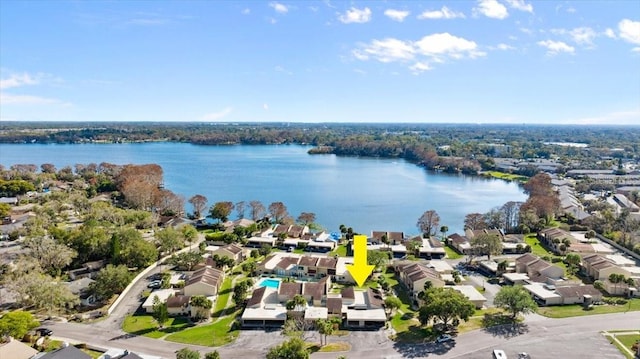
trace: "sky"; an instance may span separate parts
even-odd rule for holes
[[[516,0],[440,1],[104,1],[25,1],[1,0],[0,5],[0,121],[154,121],[217,122],[366,122],[588,124],[640,124],[640,1],[538,1]]]

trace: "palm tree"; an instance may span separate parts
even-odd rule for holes
[[[449,229],[448,226],[444,225],[442,227],[441,225],[440,231],[442,234],[442,239],[443,241],[446,240],[446,233],[447,233]]]

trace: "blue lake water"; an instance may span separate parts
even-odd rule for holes
[[[402,231],[408,234],[420,233],[415,224],[424,211],[433,209],[441,216],[440,225],[447,225],[450,233],[462,231],[465,214],[476,212],[484,213],[509,201],[525,201],[526,196],[517,184],[491,179],[429,172],[413,164],[397,159],[342,157],[331,155],[308,155],[307,150],[311,147],[294,145],[245,146],[203,146],[181,143],[143,143],[133,144],[0,144],[0,164],[8,167],[13,164],[32,164],[53,163],[58,169],[67,165],[107,162],[117,164],[134,164],[157,163],[164,169],[165,187],[187,198],[199,193],[207,197],[210,205],[218,201],[244,201],[259,200],[267,207],[271,202],[282,201],[295,219],[301,212],[314,212],[320,225],[330,231],[337,231],[340,223],[352,228],[357,232],[368,234],[373,230],[390,231]]]

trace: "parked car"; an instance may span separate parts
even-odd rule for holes
[[[520,352],[518,355],[518,359],[531,359],[531,357],[528,353],[524,352]]]
[[[46,328],[42,327],[44,328],[38,328],[34,331],[41,336],[51,336],[53,333],[54,332],[50,329]]]
[[[497,349],[495,350],[493,350],[493,358],[496,359],[507,359],[507,355],[506,354],[503,350]]]
[[[453,341],[454,340],[452,336],[448,334],[442,334],[436,338],[436,342],[439,343],[444,343],[449,341]]]
[[[158,289],[161,288],[162,284],[162,281],[158,280],[154,280],[148,284],[148,288],[154,289]]]

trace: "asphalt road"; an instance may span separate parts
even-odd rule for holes
[[[347,353],[313,353],[312,359],[333,359],[342,354],[351,359],[364,359],[385,358],[389,359],[410,358],[490,358],[492,349],[503,349],[511,359],[519,352],[526,351],[534,358],[551,358],[624,359],[623,355],[599,333],[604,330],[640,330],[640,311],[605,315],[599,315],[559,319],[550,319],[534,315],[528,316],[524,324],[517,328],[509,327],[495,328],[488,330],[478,330],[460,335],[454,342],[442,344],[401,345],[389,340],[385,332],[353,332],[345,337],[329,337],[329,342],[346,341],[351,343],[353,349]],[[285,340],[279,331],[268,332],[260,331],[243,331],[237,341],[227,346],[216,348],[190,346],[142,337],[127,335],[119,330],[111,330],[97,326],[74,323],[46,323],[54,332],[54,338],[69,339],[73,342],[83,342],[105,348],[120,348],[158,356],[169,359],[175,357],[175,351],[187,347],[206,353],[217,349],[223,358],[264,358],[268,348]],[[313,340],[318,340],[316,335]]]

